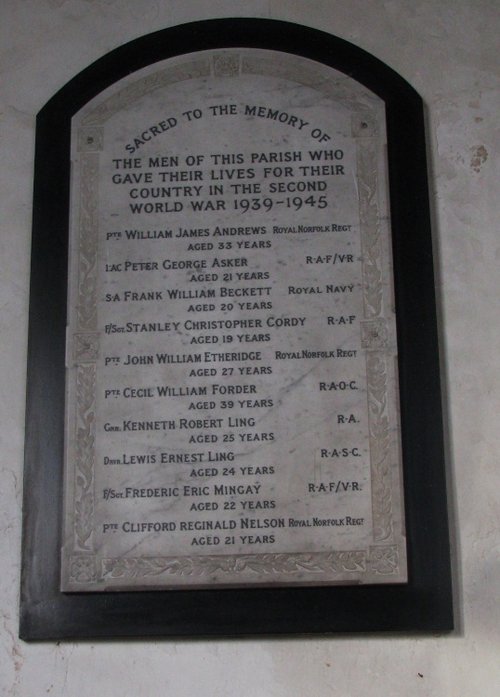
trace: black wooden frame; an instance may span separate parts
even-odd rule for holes
[[[79,74],[57,93],[37,115],[26,428],[20,636],[25,640],[156,636],[195,636],[394,631],[445,631],[453,627],[452,596],[446,498],[437,332],[422,99],[399,75],[370,54],[341,39],[310,28],[279,21],[258,19],[222,19],[191,23],[159,31],[119,47]],[[194,51],[230,47],[261,48],[295,54],[324,63],[353,77],[385,101],[387,120],[389,177],[396,293],[405,507],[408,548],[409,582],[403,585],[261,588],[63,594],[59,591],[62,503],[65,378],[65,346],[70,168],[70,123],[73,115],[101,91],[128,74],[160,60]]]

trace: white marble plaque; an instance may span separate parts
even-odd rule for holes
[[[384,103],[350,78],[319,63],[272,51],[237,49],[191,54],[156,64],[115,84],[79,112],[72,122],[72,188],[68,319],[64,545],[62,551],[62,591],[103,591],[268,585],[316,585],[405,582],[407,577],[400,446],[396,340],[387,181]]]

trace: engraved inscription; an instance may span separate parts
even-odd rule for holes
[[[228,49],[172,58],[129,76],[95,98],[73,119],[71,235],[70,239],[64,526],[61,588],[66,592],[247,586],[404,583],[407,577],[403,514],[396,359],[397,355],[385,149],[385,116],[382,101],[351,78],[308,60],[259,49]]]

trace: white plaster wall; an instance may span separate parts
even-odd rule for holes
[[[25,697],[189,696],[296,697],[416,696],[421,697],[497,697],[500,693],[500,594],[499,551],[500,429],[496,426],[499,398],[499,294],[498,171],[496,119],[499,110],[497,65],[499,24],[498,0],[144,0],[0,0],[0,186],[1,190],[0,243],[0,533],[0,694]],[[455,533],[456,581],[459,628],[452,636],[222,641],[26,644],[17,640],[23,436],[34,125],[36,114],[53,93],[83,68],[113,48],[140,35],[180,22],[211,17],[252,15],[301,22],[352,41],[392,66],[420,92],[428,107],[428,134],[442,334],[443,375],[448,423],[448,452]]]

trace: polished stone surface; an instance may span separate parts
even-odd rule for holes
[[[73,591],[267,584],[394,583],[407,579],[402,515],[395,323],[386,182],[384,108],[379,100],[346,76],[307,60],[257,49],[198,53],[151,66],[105,91],[74,118],[71,242],[65,526],[62,589]]]

